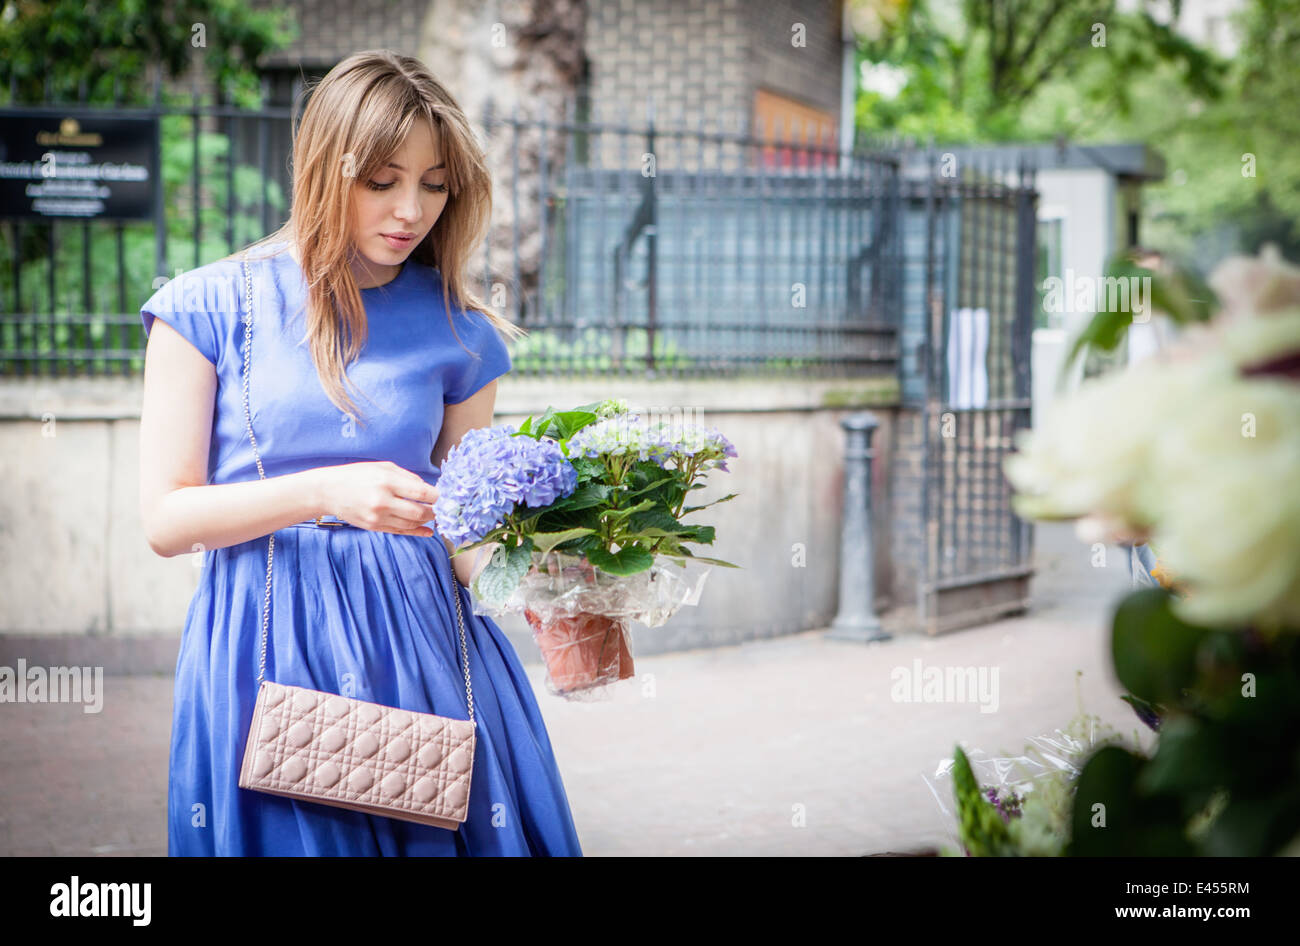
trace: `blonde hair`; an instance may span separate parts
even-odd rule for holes
[[[466,265],[489,227],[492,205],[491,180],[483,152],[460,105],[419,60],[385,50],[369,50],[346,57],[315,85],[294,134],[292,201],[289,220],[275,232],[249,245],[248,249],[288,240],[295,246],[308,286],[306,326],[313,361],[328,398],[348,414],[360,415],[344,388],[344,381],[359,390],[344,370],[359,354],[368,334],[364,306],[348,261],[353,249],[352,189],[386,164],[421,117],[435,126],[447,170],[448,200],[430,232],[408,258],[440,269],[447,316],[457,339],[452,308],[481,311],[493,326],[512,339],[528,333],[488,308],[471,289]]]

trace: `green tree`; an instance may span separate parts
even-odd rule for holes
[[[144,101],[150,96],[153,66],[160,66],[168,78],[178,78],[196,66],[233,102],[249,104],[257,100],[256,62],[262,54],[282,47],[293,38],[293,22],[284,11],[254,9],[240,0],[171,0],[165,4],[150,0],[8,0],[0,13],[0,95],[8,99],[12,87],[15,103],[38,103],[48,98],[52,101],[113,104],[115,88],[121,102]]]
[[[1047,86],[1064,78],[1073,83],[1080,68],[1091,68],[1096,81],[1090,90],[1126,107],[1133,76],[1167,62],[1179,68],[1188,86],[1205,96],[1217,96],[1224,67],[1216,58],[1155,18],[1150,11],[1164,6],[1151,0],[1141,0],[1134,11],[1122,12],[1116,0],[971,0],[903,0],[895,5],[867,4],[889,12],[878,16],[859,43],[859,62],[901,69],[906,82],[895,97],[872,89],[858,95],[857,123],[866,133],[893,132],[950,142],[1018,139],[1024,136],[1022,113]],[[1169,0],[1177,16],[1181,0]]]
[[[148,104],[153,98],[151,62],[160,65],[162,78],[177,80],[189,73],[199,77],[199,104],[229,103],[247,107],[258,104],[257,57],[292,40],[292,25],[284,13],[252,10],[235,0],[159,4],[142,0],[11,0],[0,11],[0,93],[8,104],[81,102],[91,106]],[[90,351],[138,347],[143,335],[133,309],[152,293],[156,275],[154,224],[129,222],[120,227],[122,270],[118,269],[119,228],[113,223],[60,221],[52,228],[37,225],[5,230],[0,292],[6,308],[56,316],[16,322],[0,341],[0,351]],[[192,191],[196,132],[192,116],[169,114],[160,119],[166,238],[164,274],[193,266],[196,222],[199,228],[199,259],[209,261],[230,252],[226,234],[228,195],[227,164],[232,158],[229,137],[202,125],[196,130],[201,181],[197,222]],[[236,245],[259,237],[262,182],[258,168],[237,164],[233,169],[233,228]],[[160,87],[162,103],[185,106],[195,101],[191,85],[181,92]],[[277,183],[268,181],[268,204],[278,214],[287,204]],[[18,256],[21,298],[16,299],[12,259]]]
[[[1077,4],[1038,0],[994,0],[945,3],[940,0],[903,0],[895,5],[867,4],[881,13],[859,45],[860,61],[896,70],[905,82],[895,96],[868,89],[858,94],[857,123],[866,134],[888,132],[948,142],[1070,140],[1084,143],[1134,141],[1151,144],[1167,160],[1167,178],[1144,189],[1147,222],[1142,241],[1191,264],[1202,274],[1228,249],[1254,253],[1264,241],[1278,242],[1285,256],[1300,256],[1300,157],[1292,146],[1300,131],[1300,113],[1290,106],[1300,92],[1300,0],[1248,0],[1232,18],[1241,45],[1229,60],[1196,45],[1173,28],[1183,4],[1171,2],[1172,19],[1161,19],[1161,6],[1143,1],[1132,12],[1120,13],[1114,0],[1086,0]]]

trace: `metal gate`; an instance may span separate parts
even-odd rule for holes
[[[912,205],[925,215],[925,308],[922,332],[923,399],[920,415],[923,529],[918,587],[918,618],[927,633],[939,633],[1025,610],[1028,604],[1033,550],[1032,527],[1012,512],[1012,489],[1001,470],[1004,458],[1013,450],[1016,433],[1031,424],[1031,360],[1036,261],[1036,194],[1033,171],[1022,162],[1013,168],[993,154],[960,157],[951,153],[931,156]]]
[[[862,149],[840,152],[832,141],[781,147],[746,135],[696,128],[659,128],[652,119],[643,127],[572,120],[560,129],[567,144],[536,176],[543,250],[535,267],[546,275],[523,324],[538,337],[517,343],[514,362],[521,375],[566,370],[665,377],[724,377],[768,374],[801,377],[888,375],[897,363],[897,262],[895,256],[898,154]],[[539,124],[507,117],[496,121],[514,142],[522,134],[532,137]]]

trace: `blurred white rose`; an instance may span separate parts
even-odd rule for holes
[[[1210,280],[1223,306],[1210,325],[1193,327],[1174,347],[1118,373],[1085,382],[1058,405],[1047,424],[1018,436],[1018,452],[1006,460],[1005,473],[1017,492],[1013,507],[1026,518],[1074,518],[1084,541],[1147,541],[1160,547],[1161,563],[1187,592],[1174,606],[1182,618],[1203,625],[1300,627],[1300,383],[1295,376],[1300,345],[1300,270],[1284,262],[1271,247],[1257,258],[1233,258],[1216,269]]]
[[[1268,362],[1282,355],[1300,353],[1300,307],[1259,319],[1243,319],[1224,326],[1220,338],[1223,353],[1238,367],[1247,367]]]
[[[1198,362],[1170,364],[1148,361],[1127,370],[1088,381],[1059,403],[1049,421],[1034,430],[1021,432],[1016,444],[1020,451],[1005,460],[1004,471],[1018,493],[1012,504],[1022,517],[1045,519],[1088,517],[1082,525],[1083,537],[1096,541],[1106,534],[1113,541],[1142,537],[1155,524],[1160,486],[1149,481],[1147,454],[1155,437],[1179,405],[1196,396],[1205,368]]]
[[[1300,387],[1278,379],[1242,379],[1229,374],[1209,375],[1207,387],[1155,434],[1148,456],[1147,476],[1162,485],[1154,512],[1157,522],[1152,538],[1160,546],[1162,562],[1191,592],[1174,606],[1182,618],[1199,624],[1278,623],[1300,628]]]
[[[1275,245],[1266,244],[1258,257],[1233,256],[1221,262],[1209,276],[1208,283],[1218,296],[1221,309],[1215,321],[1231,322],[1241,318],[1250,318],[1300,307],[1300,269],[1286,262]]]

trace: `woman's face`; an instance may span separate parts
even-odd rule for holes
[[[352,267],[360,289],[381,285],[395,278],[408,255],[429,233],[445,206],[448,198],[447,175],[437,130],[426,119],[415,125],[403,143],[383,167],[367,179],[358,179],[353,186],[353,208],[355,224],[353,240],[357,255]]]

